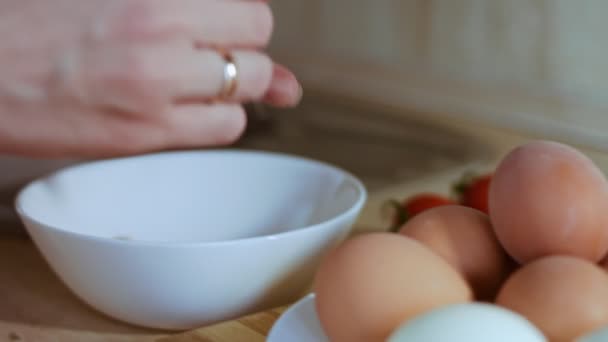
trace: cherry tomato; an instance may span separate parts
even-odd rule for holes
[[[462,181],[455,186],[455,191],[458,198],[458,202],[463,205],[469,207],[479,210],[489,215],[488,202],[488,197],[489,189],[493,174],[486,174],[481,176],[465,176]]]

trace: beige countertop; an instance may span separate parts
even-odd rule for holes
[[[177,334],[169,334],[137,328],[115,321],[96,312],[77,299],[50,270],[31,241],[24,236],[13,236],[7,235],[0,239],[0,329],[0,341],[126,341],[130,342],[149,341],[172,341],[183,342],[190,341],[247,342],[264,341],[265,337],[275,321],[285,308],[279,308],[255,314],[236,320]],[[379,210],[381,203],[389,197],[406,196],[411,193],[424,190],[443,191],[449,189],[449,184],[468,167],[463,167],[439,173],[409,184],[403,184],[370,193],[368,202],[354,228],[354,233],[384,229],[386,223],[382,221]]]
[[[26,237],[6,235],[0,238],[0,319],[0,341],[175,341],[179,342],[192,341],[216,341],[245,342],[264,341],[266,335],[284,308],[280,308],[259,313],[236,320],[177,334],[168,334],[140,329],[117,322],[99,314],[82,303],[72,295],[50,270],[33,245]],[[451,123],[450,125],[487,143],[494,153],[489,159],[436,172],[402,184],[395,184],[370,192],[368,201],[354,229],[354,233],[383,230],[388,224],[381,219],[380,207],[387,198],[402,198],[421,191],[434,191],[447,193],[452,183],[468,170],[484,171],[492,168],[502,155],[514,146],[523,142],[530,138],[489,129],[481,129],[469,126],[465,123]],[[608,157],[605,153],[586,149],[582,150],[588,155],[604,170],[608,170]]]

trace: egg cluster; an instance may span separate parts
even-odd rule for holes
[[[458,204],[440,206],[423,212],[409,219],[396,233],[388,232],[369,233],[352,237],[326,255],[315,277],[316,307],[322,327],[332,342],[503,341],[534,342],[585,342],[608,341],[608,271],[608,183],[603,174],[590,159],[572,147],[554,142],[534,141],[516,148],[507,154],[496,169],[489,188],[489,214]]]

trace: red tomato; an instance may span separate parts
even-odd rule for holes
[[[475,176],[471,177],[467,180],[466,178],[460,183],[456,185],[455,190],[458,196],[460,204],[479,210],[489,215],[488,202],[488,197],[489,189],[493,174],[487,174],[482,176]]]

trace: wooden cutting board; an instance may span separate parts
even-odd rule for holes
[[[182,333],[171,333],[144,329],[116,321],[97,312],[76,298],[50,269],[32,242],[26,235],[5,235],[0,237],[0,341],[21,342],[41,341],[74,342],[78,341],[131,342],[155,341],[162,342],[212,341],[216,342],[249,342],[264,341],[268,332],[283,310],[279,308],[255,314],[236,320],[222,323]]]
[[[84,304],[72,294],[50,269],[31,240],[25,234],[17,235],[0,234],[0,342],[42,341],[63,342],[142,342],[146,341],[163,342],[250,342],[265,341],[270,328],[286,307],[275,309],[247,316],[239,319],[180,333],[147,330],[116,321],[101,314]],[[423,191],[444,191],[449,188],[450,184],[466,170],[482,170],[486,168],[481,165],[471,164],[434,174],[410,184],[405,184],[370,193],[366,204],[354,228],[353,235],[383,228],[379,216],[380,209],[387,198],[396,198]],[[0,227],[0,231],[20,231],[9,227]]]

